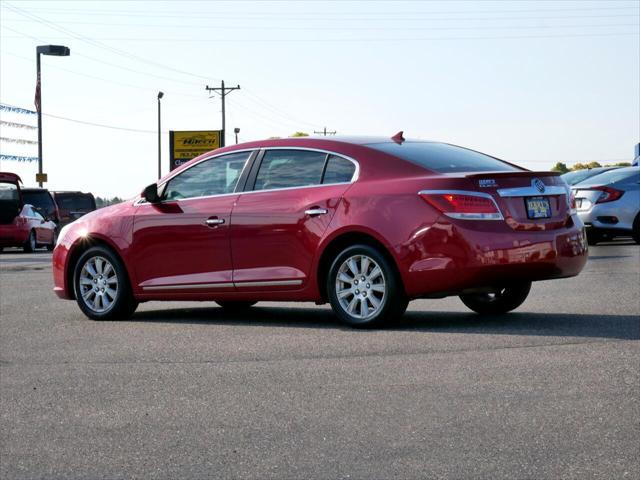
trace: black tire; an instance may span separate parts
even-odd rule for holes
[[[35,232],[31,230],[27,239],[23,246],[23,251],[26,253],[30,253],[34,252],[37,246]]]
[[[504,314],[517,308],[526,300],[531,288],[531,282],[526,282],[511,286],[505,287],[493,294],[483,293],[460,295],[460,298],[465,305],[476,313],[485,315],[490,314]]]
[[[89,318],[95,320],[117,320],[130,318],[137,308],[138,303],[133,296],[127,272],[120,258],[109,249],[102,246],[96,246],[90,248],[82,254],[75,265],[73,278],[74,284],[74,290],[77,303],[84,314]],[[89,306],[82,297],[82,289],[80,283],[80,277],[86,264],[94,258],[102,258],[109,262],[115,272],[115,276],[117,280],[117,286],[115,296],[108,307],[103,311],[98,311]]]
[[[640,244],[640,213],[638,213],[634,220],[632,228],[632,237],[637,244]]]
[[[408,305],[408,300],[400,277],[394,265],[377,249],[371,246],[363,244],[357,244],[346,248],[335,257],[329,270],[326,280],[326,289],[329,301],[336,316],[343,322],[353,327],[360,328],[372,328],[382,326],[391,322],[400,320]],[[350,282],[352,293],[348,293],[344,300],[350,304],[354,301],[360,306],[364,301],[366,311],[364,317],[358,317],[354,306],[354,314],[348,312],[348,304],[345,308],[338,298],[338,276],[348,260],[359,257],[366,257],[375,262],[382,272],[382,281],[384,285],[384,293],[370,289],[369,283],[366,283],[362,293],[356,290],[358,283],[358,276],[362,273],[360,268],[357,275],[351,271],[353,282]],[[374,269],[370,265],[365,277],[367,282]],[[346,282],[341,282],[344,293],[348,288]],[[377,307],[370,301],[373,296],[378,303]],[[376,297],[377,293],[381,293],[381,298]],[[368,291],[369,299],[365,298]]]
[[[592,228],[588,228],[590,229],[587,229],[587,241],[588,245],[593,246],[598,245],[596,244],[602,241],[603,241],[603,237],[602,233]]]
[[[238,312],[242,312],[247,310],[251,307],[257,303],[257,301],[216,301],[216,303],[226,311],[235,313]]]
[[[56,245],[57,241],[57,235],[58,237],[57,231],[54,231],[53,237],[52,239],[52,243],[47,245],[46,248],[49,252],[53,251]]]

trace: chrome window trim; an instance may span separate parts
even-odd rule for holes
[[[359,179],[360,171],[360,165],[356,160],[343,154],[339,154],[328,150],[304,147],[268,147],[266,148],[256,148],[223,153],[205,158],[179,173],[182,173],[204,161],[228,154],[237,153],[247,151],[251,152],[256,151],[281,150],[302,150],[319,152],[340,157],[349,161],[355,165],[355,171],[350,181],[346,182],[341,182],[320,184],[279,188],[275,189],[269,189],[253,190],[195,197],[191,197],[184,199],[175,199],[167,201],[162,201],[157,203],[166,203],[181,202],[211,198],[216,198],[235,195],[241,195],[268,192],[274,192],[308,188],[313,188],[352,184]],[[142,197],[133,202],[133,206],[150,205]],[[168,178],[158,185],[158,190],[162,187],[178,174]],[[241,178],[249,162],[247,160],[238,178]]]
[[[151,286],[142,286],[143,290],[153,291],[156,290],[174,290],[197,289],[220,288],[243,287],[255,287],[278,286],[302,285],[303,280],[273,280],[271,281],[257,281],[235,282],[212,283],[190,284],[155,285]]]
[[[442,214],[451,218],[466,220],[479,220],[483,221],[488,220],[505,220],[501,210],[494,197],[487,193],[481,192],[462,190],[422,190],[418,192],[419,195],[426,194],[444,195],[445,194],[457,194],[462,195],[475,196],[490,199],[496,208],[498,212],[497,214],[481,214],[484,215],[494,215],[487,217],[468,217],[463,214],[449,212]]]
[[[545,191],[541,192],[532,186],[531,185],[526,187],[521,187],[498,189],[497,192],[499,196],[504,198],[515,197],[545,196],[563,195],[567,195],[567,189],[563,186],[554,185],[546,186],[545,184]]]

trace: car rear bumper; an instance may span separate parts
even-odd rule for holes
[[[28,237],[29,233],[28,229],[18,227],[14,225],[0,225],[0,247],[21,246],[25,243]]]
[[[407,294],[412,298],[427,296],[433,294],[457,294],[465,290],[506,284],[518,281],[534,281],[575,276],[583,269],[588,255],[585,231],[580,221],[574,216],[575,224],[570,227],[555,230],[524,232],[478,222],[461,222],[457,224],[439,222],[423,233],[422,237],[396,251],[400,257],[400,267]]]

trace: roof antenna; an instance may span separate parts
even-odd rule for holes
[[[391,138],[394,142],[398,144],[402,144],[405,140],[405,139],[403,136],[403,131],[399,131],[398,133],[391,137]]]

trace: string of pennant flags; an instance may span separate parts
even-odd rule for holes
[[[34,162],[38,161],[38,157],[25,155],[20,155],[0,153],[0,161]],[[36,112],[31,110],[1,103],[0,104],[0,111],[3,112],[29,116],[36,115]],[[19,129],[31,131],[35,131],[37,127],[29,124],[16,121],[12,121],[1,119],[0,124],[3,128],[6,127],[10,129]],[[38,141],[24,138],[20,138],[5,136],[0,136],[0,143],[7,143],[21,145],[38,145]]]

